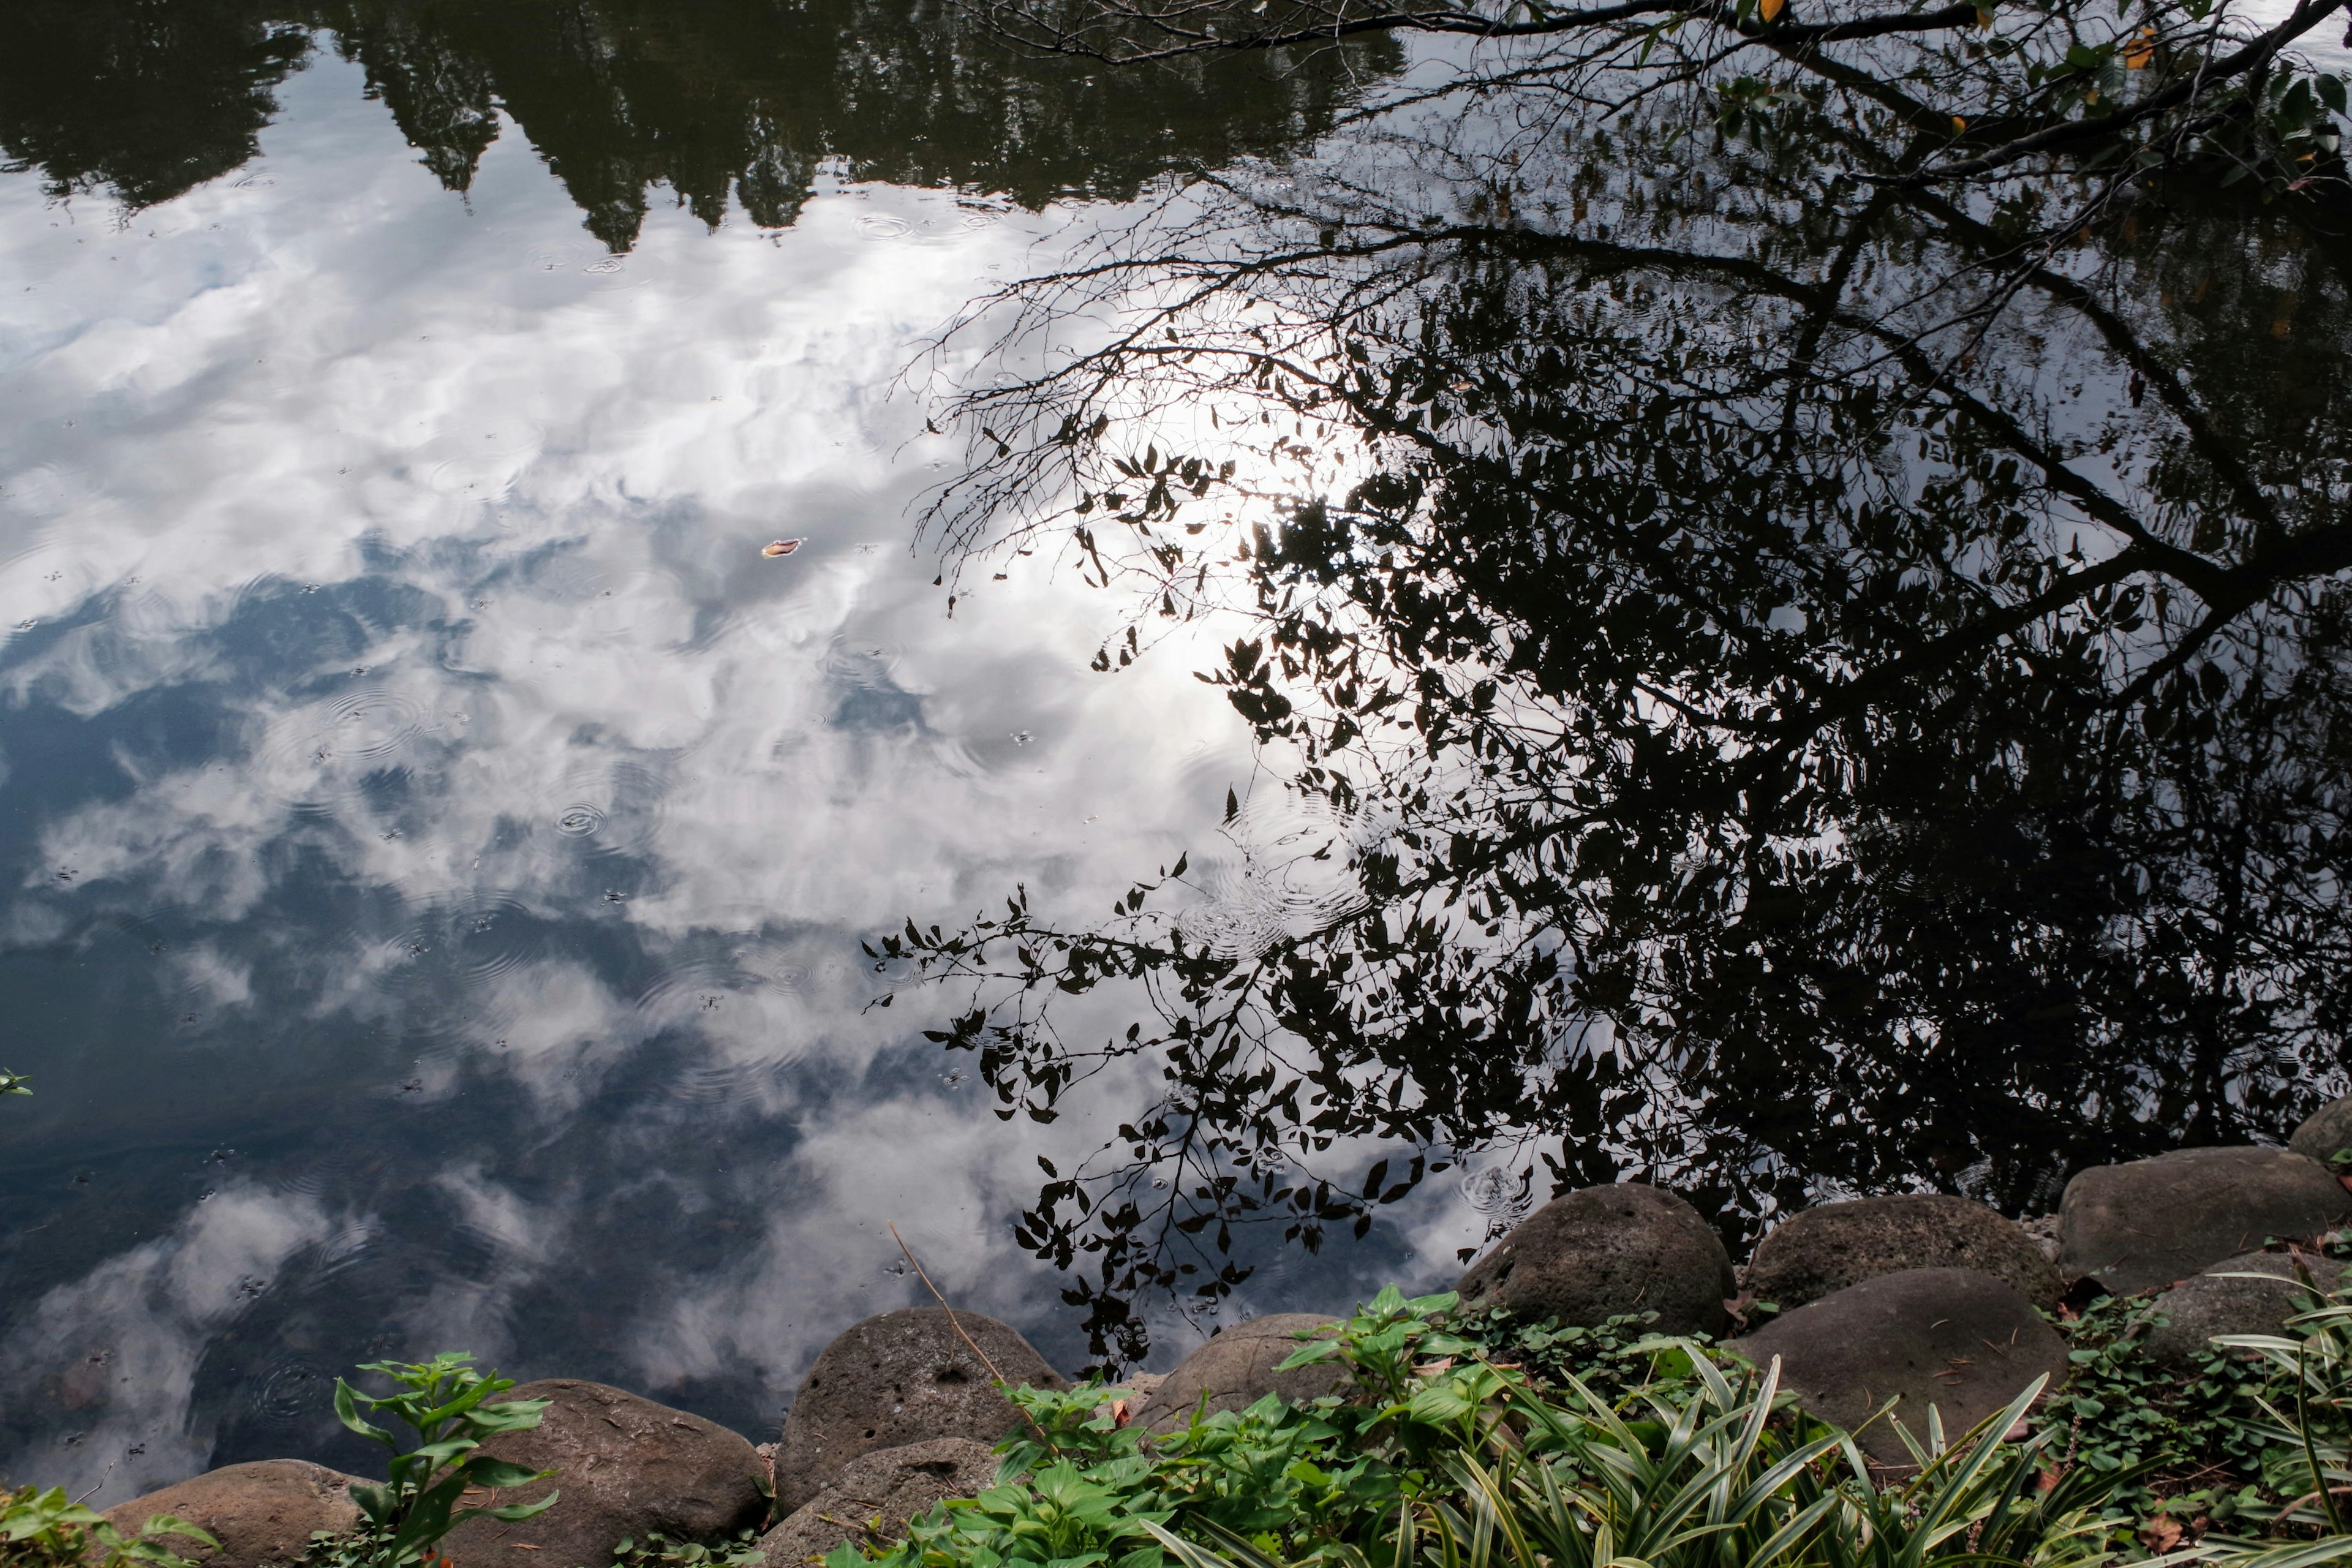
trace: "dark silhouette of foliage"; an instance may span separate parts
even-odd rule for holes
[[[1139,615],[1097,667],[1124,668],[1160,619],[1243,620],[1213,671],[1292,803],[1329,824],[1293,849],[1339,892],[1254,925],[1177,865],[1138,885],[1105,922],[1046,918],[1024,893],[963,931],[908,931],[875,947],[877,964],[962,988],[944,1045],[975,1051],[1005,1114],[1051,1118],[1076,1081],[1123,1058],[1158,1061],[1165,1085],[1078,1171],[1052,1171],[1020,1234],[1042,1256],[1091,1271],[1070,1293],[1112,1360],[1142,1351],[1141,1295],[1213,1301],[1243,1280],[1238,1226],[1311,1247],[1482,1149],[1516,1150],[1527,1191],[1638,1176],[1682,1189],[1739,1240],[1772,1212],[1830,1188],[1965,1190],[2014,1211],[2047,1204],[2071,1169],[2182,1144],[2273,1138],[2345,1065],[2352,534],[2352,249],[2329,132],[2264,106],[2342,96],[2284,68],[2235,98],[2228,132],[2180,122],[1929,180],[2033,131],[1936,122],[1976,82],[2107,81],[2126,110],[2172,88],[2136,49],[2189,14],[2135,10],[2087,66],[2045,30],[2100,25],[2058,5],[1991,30],[1804,52],[1733,92],[1686,37],[1657,69],[1595,57],[1588,32],[1475,64],[1310,167],[1234,171],[1085,263],[988,300],[969,321],[1042,368],[963,399],[982,467],[935,513],[954,547],[1035,549],[1055,529],[1088,578],[1133,589]],[[1055,1010],[1103,992],[1136,1020],[1104,1037],[1065,1037]],[[1395,1146],[1360,1174],[1363,1140]]]

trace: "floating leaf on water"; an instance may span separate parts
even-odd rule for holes
[[[763,547],[762,555],[769,557],[780,557],[792,554],[801,547],[804,541],[799,538],[774,541]]]

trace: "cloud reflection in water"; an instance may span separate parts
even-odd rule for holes
[[[464,1346],[524,1376],[564,1372],[639,1386],[754,1432],[772,1424],[813,1351],[854,1317],[917,1299],[884,1226],[895,1217],[959,1301],[1021,1321],[1062,1362],[1082,1359],[1053,1286],[1003,1236],[1036,1167],[1092,1145],[1082,1115],[1051,1128],[998,1122],[901,1009],[876,1012],[856,939],[910,912],[953,920],[1023,879],[1041,900],[1104,908],[1137,868],[1213,832],[1219,791],[1195,789],[1203,755],[1243,768],[1238,725],[1180,648],[1111,680],[1082,673],[1116,605],[1040,571],[946,607],[908,540],[908,507],[939,458],[889,384],[919,336],[1062,219],[972,220],[948,194],[833,186],[782,237],[670,215],[611,266],[520,138],[493,142],[462,206],[420,169],[346,66],[321,60],[279,90],[286,112],[244,174],[131,215],[46,203],[29,176],[0,182],[0,274],[23,280],[0,321],[0,689],[5,695],[0,986],[38,1098],[13,1105],[0,1190],[22,1221],[1,1245],[0,1472],[124,1498],[209,1464],[288,1453],[358,1466],[326,1415],[325,1380],[363,1356]],[[762,559],[768,539],[807,535],[792,557]]]

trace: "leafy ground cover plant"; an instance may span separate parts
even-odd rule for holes
[[[1562,1325],[1553,1319],[1527,1320],[1505,1308],[1447,1313],[1447,1331],[1479,1358],[1523,1371],[1533,1387],[1540,1391],[1558,1390],[1577,1378],[1594,1392],[1618,1397],[1643,1387],[1656,1389],[1687,1381],[1660,1370],[1659,1351],[1667,1342],[1652,1330],[1655,1313],[1620,1315],[1593,1327]],[[1706,1337],[1694,1335],[1686,1342],[1705,1349],[1711,1344]]]
[[[217,1546],[214,1537],[185,1521],[167,1513],[150,1516],[137,1533],[125,1534],[101,1515],[69,1499],[61,1487],[42,1490],[30,1486],[0,1493],[0,1564],[7,1568],[126,1568],[134,1563],[158,1568],[190,1568],[186,1559],[177,1554],[167,1542],[175,1538],[196,1545]]]
[[[626,1536],[614,1545],[612,1568],[759,1568],[766,1560],[757,1531],[747,1530],[740,1532],[733,1540],[714,1544],[671,1541],[659,1532],[649,1532],[642,1542]]]
[[[394,1392],[380,1396],[362,1393],[339,1377],[333,1404],[345,1427],[384,1447],[391,1454],[386,1485],[357,1484],[351,1489],[365,1518],[357,1531],[316,1536],[304,1562],[311,1568],[406,1568],[438,1558],[437,1544],[457,1524],[479,1516],[517,1522],[553,1506],[558,1491],[527,1503],[458,1508],[469,1489],[509,1488],[545,1479],[549,1475],[478,1454],[482,1439],[498,1433],[536,1427],[548,1403],[544,1400],[492,1401],[491,1396],[514,1386],[512,1380],[473,1370],[469,1354],[445,1352],[425,1363],[377,1363],[358,1369],[390,1379]],[[362,1407],[409,1429],[402,1438],[359,1414]]]
[[[1993,1552],[2036,1562],[2108,1528],[2100,1508],[2116,1481],[2085,1468],[2053,1487],[2042,1484],[2042,1442],[1999,1444],[2039,1389],[1986,1428],[1926,1454],[1916,1481],[1882,1494],[1850,1436],[1807,1419],[1778,1390],[1778,1373],[1722,1362],[1704,1343],[1643,1333],[1638,1321],[1579,1332],[1474,1317],[1446,1322],[1452,1295],[1407,1299],[1385,1289],[1333,1338],[1307,1342],[1290,1362],[1343,1360],[1356,1396],[1292,1406],[1271,1395],[1244,1410],[1203,1415],[1150,1445],[1118,1417],[1104,1388],[1013,1392],[1034,1427],[1006,1447],[996,1487],[942,1505],[881,1556],[889,1568],[1290,1568],[1302,1563],[1491,1568],[1602,1568],[1610,1563],[1742,1568],[1752,1563],[1906,1563]],[[1490,1354],[1511,1343],[1543,1358],[1539,1373]],[[864,1552],[840,1546],[827,1568],[859,1568]]]
[[[977,1498],[944,1502],[896,1546],[835,1549],[833,1568],[2100,1568],[2113,1563],[2312,1568],[2352,1556],[2335,1498],[2352,1489],[2352,1301],[2338,1298],[2297,1320],[2292,1339],[2221,1342],[2190,1380],[2155,1373],[2138,1348],[2146,1307],[2105,1303],[2072,1325],[2076,1381],[2045,1405],[2039,1382],[1970,1433],[1948,1436],[1932,1422],[1906,1475],[1872,1465],[1849,1433],[1806,1416],[1780,1387],[1777,1365],[1759,1368],[1701,1341],[1656,1335],[1637,1317],[1577,1331],[1488,1313],[1454,1315],[1452,1295],[1407,1299],[1390,1289],[1361,1309],[1336,1336],[1305,1342],[1288,1365],[1336,1359],[1347,1367],[1352,1395],[1294,1406],[1270,1395],[1242,1411],[1199,1415],[1183,1429],[1147,1442],[1104,1389],[1010,1390],[1030,1426],[1005,1445],[996,1484]],[[2148,1533],[2149,1510],[2195,1506],[2193,1527]]]
[[[2105,1298],[2055,1325],[2068,1339],[2072,1373],[2065,1388],[2034,1415],[2054,1468],[2082,1468],[2117,1478],[2116,1506],[2148,1524],[2153,1542],[2268,1518],[2278,1507],[2279,1493],[2265,1481],[2266,1464],[2274,1464],[2280,1438],[2263,1415],[2262,1401],[2279,1382],[2274,1369],[2244,1352],[2209,1347],[2187,1370],[2159,1365],[2144,1352],[2145,1335],[2158,1315],[2147,1300]]]

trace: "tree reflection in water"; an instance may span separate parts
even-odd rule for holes
[[[615,252],[633,246],[656,185],[712,225],[734,204],[763,226],[792,224],[826,159],[849,178],[999,193],[1032,207],[1069,195],[1126,199],[1160,174],[1276,152],[1324,132],[1362,86],[1393,68],[1402,51],[1381,39],[1303,59],[1285,49],[1211,69],[1187,63],[1112,77],[1009,43],[952,5],[923,0],[723,0],[690,5],[618,0],[26,0],[0,29],[0,153],[19,168],[40,166],[55,196],[108,188],[134,208],[169,199],[252,158],[279,84],[309,57],[314,29],[365,68],[371,87],[443,185],[464,193],[506,114],[547,162],[586,216],[586,227]]]
[[[1139,1355],[1154,1291],[1211,1303],[1242,1280],[1241,1226],[1310,1247],[1477,1150],[1510,1150],[1542,1186],[1639,1177],[1680,1188],[1735,1237],[1822,1190],[1957,1189],[2016,1210],[2050,1202],[2069,1169],[2189,1143],[2272,1138],[2341,1072],[2347,1016],[2352,515],[2347,211],[2340,163],[2263,142],[2265,81],[2243,102],[2056,168],[2033,156],[1946,181],[1987,57],[1973,18],[1958,41],[1782,51],[1771,75],[1724,85],[1711,41],[1674,34],[1646,67],[1551,39],[1487,60],[1307,166],[1246,170],[1196,187],[1085,266],[1007,291],[965,326],[1048,361],[1034,379],[966,395],[982,468],[934,520],[974,556],[1059,535],[1088,574],[1135,593],[1136,624],[1098,662],[1123,668],[1163,619],[1250,616],[1214,671],[1289,794],[1329,822],[1297,847],[1348,885],[1313,918],[1235,929],[1180,864],[1140,884],[1110,920],[1071,926],[1032,912],[1025,892],[962,932],[907,931],[876,947],[877,967],[948,985],[962,1013],[934,1037],[975,1052],[1005,1114],[1048,1118],[1072,1084],[1126,1057],[1165,1062],[1164,1086],[1081,1171],[1052,1170],[1020,1233],[1040,1254],[1077,1268],[1098,1352]],[[2135,80],[2112,53],[2072,87]],[[1082,995],[1087,1033],[1056,1027]],[[1094,1034],[1106,996],[1129,1013]]]

